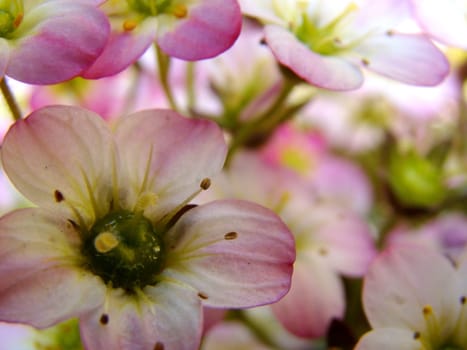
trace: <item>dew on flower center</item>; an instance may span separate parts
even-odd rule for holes
[[[110,284],[113,288],[123,288],[128,291],[132,291],[136,288],[141,288],[147,285],[152,285],[156,283],[156,276],[163,269],[165,251],[160,233],[155,230],[151,222],[139,212],[135,213],[123,210],[110,213],[97,221],[91,229],[83,244],[82,252],[86,259],[86,268],[102,278],[106,284]]]

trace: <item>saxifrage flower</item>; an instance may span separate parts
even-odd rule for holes
[[[295,252],[292,235],[280,219],[270,211],[253,203],[236,200],[221,200],[198,206],[188,204],[196,194],[210,186],[210,177],[221,169],[227,151],[221,130],[211,121],[184,118],[169,110],[148,110],[120,119],[112,132],[98,115],[76,107],[52,106],[35,111],[27,118],[16,123],[6,135],[2,149],[2,159],[6,173],[18,189],[39,207],[15,210],[0,219],[0,320],[25,323],[43,328],[73,317],[79,318],[83,342],[87,349],[169,350],[198,349],[202,327],[202,305],[227,308],[242,308],[274,302],[284,295],[289,288]]]

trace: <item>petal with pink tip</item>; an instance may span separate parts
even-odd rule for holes
[[[15,211],[5,216],[0,219],[0,270],[2,277],[0,284],[0,320],[4,321],[25,323],[41,328],[47,327],[70,318],[75,317],[96,307],[103,302],[104,286],[100,279],[77,266],[78,261],[79,249],[74,241],[76,238],[73,226],[65,220],[56,217],[49,212],[34,208]]]
[[[408,329],[392,328],[380,328],[382,329],[377,329],[365,334],[358,342],[354,350],[376,350],[374,349],[383,350],[418,350],[426,348],[421,343],[414,338],[414,332]]]
[[[78,75],[91,64],[102,51],[107,41],[110,26],[105,15],[93,5],[80,2],[64,1],[49,1],[35,7],[26,15],[18,30],[18,35],[22,35],[17,40],[16,47],[12,50],[10,63],[7,70],[7,75],[15,79],[32,84],[52,84],[67,80]],[[26,32],[21,32],[21,28],[28,28]]]
[[[115,135],[122,161],[126,168],[122,168],[122,187],[128,189],[124,205],[128,209],[133,210],[139,199],[146,194],[155,194],[157,205],[147,208],[146,215],[156,221],[182,203],[191,195],[200,189],[200,184],[204,178],[208,178],[219,172],[223,165],[226,153],[226,145],[221,131],[215,123],[206,120],[185,118],[173,111],[156,109],[138,112],[120,120],[116,127]]]
[[[164,274],[193,286],[198,292],[205,305],[217,307],[250,307],[274,302],[281,298],[289,289],[293,263],[295,258],[294,240],[288,229],[273,212],[254,203],[236,200],[220,200],[188,210],[167,234],[168,241],[167,266]]]
[[[266,40],[274,55],[279,62],[289,68],[296,74],[311,84],[323,88],[333,90],[350,90],[359,88],[363,82],[363,78],[362,74],[357,66],[341,58],[332,56],[322,56],[313,52],[305,45],[298,40],[292,33],[281,27],[274,25],[267,25],[265,28],[265,34]]]
[[[298,336],[308,338],[317,338],[325,335],[330,324],[333,318],[342,318],[344,313],[345,305],[345,299],[343,287],[339,277],[330,267],[311,254],[299,254],[295,263],[290,292],[281,300],[271,306],[275,315],[288,331]]]
[[[358,46],[353,49],[361,57],[363,65],[370,70],[385,76],[408,84],[424,86],[433,86],[442,82],[449,72],[449,64],[443,53],[426,37],[422,35],[389,33],[385,35],[375,36],[364,41]]]
[[[138,28],[130,32],[121,32],[113,31],[110,35],[108,42],[100,56],[95,61],[82,75],[85,79],[96,79],[109,76],[114,75],[120,72],[136,61],[148,48],[155,39],[157,26],[156,22],[152,20],[146,20],[141,24],[141,28]]]
[[[203,59],[213,57],[223,52],[233,45],[240,33],[242,19],[239,5],[236,0],[198,0],[192,5],[187,5],[187,16],[173,25],[173,27],[168,28],[160,27],[157,42],[161,49],[166,53],[171,56],[190,61]]]
[[[438,320],[443,320],[443,329],[452,329],[455,318],[451,316],[457,314],[460,305],[459,300],[460,285],[454,270],[448,259],[434,250],[418,245],[396,245],[388,249],[379,256],[372,265],[365,279],[363,294],[363,300],[365,312],[370,323],[374,328],[385,327],[407,328],[423,332],[427,326],[423,314],[424,307],[429,305]]]
[[[14,124],[5,137],[1,151],[4,168],[7,175],[20,192],[37,205],[50,208],[67,218],[82,219],[88,225],[95,219],[102,216],[108,211],[112,189],[112,172],[114,168],[113,158],[114,145],[110,131],[100,117],[92,112],[80,108],[68,106],[50,106],[35,111],[29,117]]]
[[[83,342],[89,349],[108,349],[131,350],[166,349],[189,350],[198,348],[202,329],[202,320],[201,303],[194,290],[186,286],[177,283],[166,281],[162,281],[153,287],[144,288],[145,297],[138,301],[132,296],[127,294],[122,290],[112,290],[107,297],[107,305],[93,311],[82,317],[80,325]]]

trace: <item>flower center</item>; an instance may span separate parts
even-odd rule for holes
[[[0,37],[5,37],[9,34],[16,30],[16,29],[20,24],[23,18],[23,5],[22,1],[10,1],[0,0]]]
[[[129,7],[136,12],[146,17],[151,16],[156,16],[162,14],[171,14],[177,17],[181,18],[186,17],[187,13],[187,7],[183,4],[179,3],[175,5],[173,0],[127,0]]]
[[[150,221],[140,213],[134,213],[123,210],[109,213],[94,224],[83,244],[82,252],[87,259],[88,267],[91,271],[102,278],[106,284],[110,284],[115,288],[123,288],[129,291],[149,285],[155,284],[158,273],[162,270],[164,262],[164,247],[160,232],[156,231]]]

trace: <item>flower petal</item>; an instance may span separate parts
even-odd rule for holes
[[[170,110],[148,110],[139,112],[125,118],[120,119],[116,127],[115,135],[122,161],[127,167],[122,172],[124,187],[129,189],[124,207],[132,210],[142,195],[149,193],[157,195],[157,205],[148,208],[144,214],[156,221],[182,203],[191,195],[200,189],[200,184],[203,179],[212,176],[221,170],[226,154],[226,145],[221,131],[216,124],[206,120],[185,118]]]
[[[99,305],[104,294],[104,286],[100,279],[77,266],[78,260],[74,229],[70,223],[40,209],[30,208],[15,211],[1,218],[0,225],[0,321],[27,323],[36,327],[43,328],[81,314]]]
[[[296,38],[292,33],[281,27],[274,25],[267,25],[265,28],[265,35],[267,43],[278,61],[289,68],[299,76],[311,84],[323,88],[333,90],[351,90],[360,87],[363,82],[363,78],[362,74],[357,66],[338,57],[328,56],[322,56],[313,52]]]
[[[188,210],[167,234],[168,240],[167,267],[164,273],[171,277],[182,281],[194,287],[199,293],[200,297],[207,306],[224,307],[247,307],[260,305],[276,301],[288,291],[295,254],[293,237],[287,228],[275,214],[267,209],[253,203],[235,200],[220,200]]]
[[[306,255],[299,254],[296,262],[294,266],[291,289],[287,295],[277,303],[272,305],[272,309],[274,313],[288,331],[298,336],[308,338],[317,338],[325,335],[332,319],[335,318],[342,318],[345,307],[345,299],[343,287],[339,277],[327,264],[321,262],[310,254]]]
[[[440,50],[426,37],[422,35],[388,33],[390,34],[376,36],[363,41],[361,45],[357,46],[354,50],[362,57],[362,61],[367,69],[388,77],[408,84],[424,86],[433,86],[442,82],[449,72],[449,64],[446,58]]]
[[[359,341],[354,350],[376,350],[374,349],[383,350],[421,350],[420,343],[414,339],[414,332],[408,329],[388,328],[380,328],[382,329],[377,329],[365,334]]]
[[[0,78],[4,76],[9,62],[10,56],[10,48],[7,40],[3,39],[5,38],[0,38]]]
[[[156,35],[156,22],[147,20],[143,23],[141,28],[137,31],[127,32],[121,32],[113,31],[110,35],[109,39],[105,48],[101,54],[94,62],[81,76],[88,79],[96,79],[117,74],[134,62],[144,53],[154,40]]]
[[[26,15],[19,28],[29,28],[26,32],[21,33],[16,46],[11,53],[11,59],[7,71],[7,75],[15,79],[32,84],[51,84],[67,80],[79,74],[93,62],[103,49],[108,37],[110,26],[105,15],[93,5],[77,1],[58,1],[47,1],[40,5],[33,8]]]
[[[146,350],[151,349],[165,349],[190,350],[198,348],[202,329],[202,318],[201,303],[195,292],[191,288],[175,283],[167,281],[162,281],[154,287],[146,287],[143,292],[145,296],[141,298],[126,294],[122,289],[112,290],[108,297],[108,305],[87,314],[81,318],[81,331],[83,343],[90,349]]]
[[[443,326],[444,330],[451,330],[460,306],[459,300],[460,292],[460,285],[454,270],[446,258],[434,250],[417,245],[396,245],[388,249],[377,258],[371,267],[365,279],[363,294],[363,299],[365,311],[370,324],[375,328],[380,327],[388,327],[407,328],[421,332],[425,330],[426,324],[423,314],[424,307],[429,305],[437,319]]]
[[[114,145],[110,131],[100,117],[92,112],[75,107],[65,106],[50,106],[33,112],[29,117],[14,124],[5,137],[1,151],[4,168],[7,175],[20,192],[33,202],[42,207],[51,208],[65,217],[77,219],[77,212],[88,226],[96,217],[104,215],[108,211],[112,186],[113,157]]]
[[[186,60],[198,60],[213,57],[223,52],[233,45],[240,33],[242,19],[240,9],[236,0],[198,0],[192,5],[188,6],[188,12],[187,17],[174,24],[172,28],[168,28],[160,27],[157,41],[162,50],[171,56]]]

